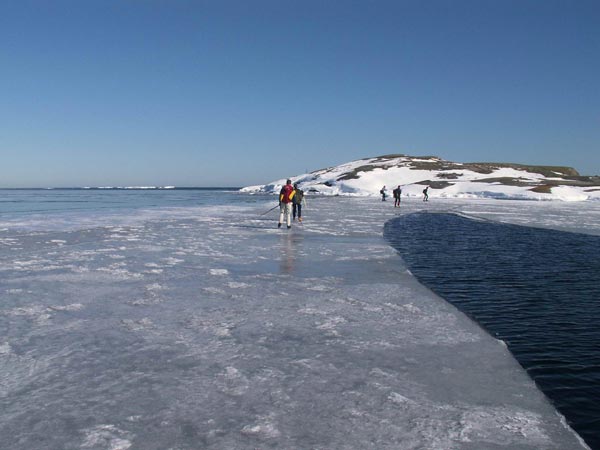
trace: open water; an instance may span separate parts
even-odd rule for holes
[[[168,206],[190,206],[212,204],[217,204],[241,197],[237,193],[238,188],[128,188],[65,188],[61,189],[0,189],[0,213],[4,218],[8,218],[25,215],[32,216],[39,214],[63,214],[67,212],[88,212],[92,211],[115,212],[125,209],[161,207]],[[224,193],[232,192],[230,197],[224,199]]]
[[[469,315],[496,337],[504,341],[520,363],[573,427],[593,449],[600,449],[600,255],[600,237],[588,235],[469,219],[455,214],[417,213],[397,217],[385,225],[385,237],[399,252],[411,271],[422,283]]]
[[[62,189],[0,189],[0,229],[15,230],[69,230],[118,224],[125,225],[151,218],[170,217],[185,209],[228,204],[241,204],[258,201],[252,197],[239,195],[238,188],[146,188],[142,189],[130,188],[64,188]]]

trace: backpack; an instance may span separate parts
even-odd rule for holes
[[[292,186],[290,185],[286,185],[281,189],[280,196],[281,202],[285,203],[289,203],[291,202],[295,192]]]
[[[299,204],[302,202],[304,193],[303,190],[299,189],[296,189],[296,193],[294,197],[294,203]]]

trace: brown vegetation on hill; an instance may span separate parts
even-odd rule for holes
[[[437,171],[436,177],[442,180],[425,180],[416,184],[428,185],[434,189],[441,189],[455,184],[445,180],[456,180],[458,183],[466,170],[484,175],[491,174],[498,169],[509,168],[529,173],[542,175],[545,179],[528,179],[525,175],[521,177],[490,177],[471,180],[471,182],[484,183],[496,183],[511,186],[531,187],[531,191],[548,193],[553,186],[563,185],[585,187],[600,186],[600,177],[581,176],[574,168],[561,166],[530,165],[511,163],[492,163],[488,162],[458,163],[444,160],[436,156],[411,156],[403,154],[388,154],[370,158],[365,158],[363,164],[346,173],[339,176],[336,181],[342,181],[360,178],[360,173],[372,171],[376,169],[386,170],[392,167],[405,166],[414,170]],[[323,175],[336,169],[335,167],[312,172],[314,174]],[[402,159],[399,163],[391,162],[398,159]],[[325,184],[330,185],[331,181]]]
[[[526,171],[532,173],[537,173],[549,178],[556,177],[568,177],[566,176],[577,177],[581,175],[572,167],[560,166],[551,166],[529,165],[510,163],[464,163],[464,168],[471,167],[483,168],[487,170],[493,170],[501,168],[511,168]],[[476,171],[478,170],[470,169]]]
[[[550,194],[552,186],[551,185],[544,184],[528,189],[533,192],[539,193],[543,193]]]

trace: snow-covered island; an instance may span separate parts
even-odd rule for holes
[[[421,196],[424,188],[429,185],[429,196],[443,198],[486,198],[571,201],[600,200],[600,176],[581,176],[575,169],[568,167],[523,165],[507,163],[460,163],[448,161],[434,156],[417,157],[399,154],[394,154],[362,159],[315,171],[290,177],[294,183],[299,183],[304,191],[326,195],[365,196],[376,196],[385,184],[389,194],[398,186],[402,186],[402,195],[410,197]],[[241,192],[252,193],[277,193],[285,181],[285,177],[264,185],[242,187]]]

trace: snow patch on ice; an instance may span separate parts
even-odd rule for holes
[[[322,292],[329,291],[331,288],[327,286],[323,285],[311,285],[306,287],[307,290]]]
[[[333,317],[326,319],[326,321],[318,325],[316,328],[320,330],[326,331],[327,334],[331,336],[339,336],[340,334],[336,327],[340,324],[348,322],[342,317]]]
[[[236,367],[228,366],[225,371],[219,374],[217,382],[218,388],[223,393],[233,396],[242,396],[249,388],[249,384],[248,380]]]
[[[328,314],[325,311],[314,308],[309,307],[305,307],[298,310],[298,313],[310,315],[324,315]]]
[[[97,269],[100,272],[104,272],[114,277],[125,280],[130,279],[139,279],[144,277],[144,274],[132,272],[124,267],[126,263],[116,263],[106,267],[101,267]]]
[[[409,312],[417,314],[422,312],[421,309],[415,306],[411,303],[407,303],[409,304],[400,305],[402,306],[400,307]],[[388,302],[386,305],[390,305]]]
[[[174,266],[181,263],[182,262],[185,260],[172,257],[167,257],[169,258],[164,258],[163,260],[167,266]]]
[[[11,347],[9,343],[7,342],[0,344],[0,355],[7,355],[11,353]]]
[[[139,320],[127,319],[122,319],[121,323],[123,327],[130,331],[139,331],[144,330],[150,328],[153,324],[152,320],[146,317]]]
[[[263,416],[256,419],[257,423],[252,425],[247,425],[242,428],[241,432],[243,435],[250,436],[254,437],[258,439],[269,439],[278,437],[281,433],[276,427],[274,423],[273,418],[268,416]]]
[[[230,327],[217,327],[215,330],[215,334],[216,336],[224,338],[225,337],[231,337]]]
[[[460,438],[461,442],[470,442],[474,440],[491,442],[499,444],[505,442],[506,438],[512,436],[525,437],[537,443],[547,445],[551,444],[549,437],[545,434],[542,428],[542,421],[540,416],[534,413],[526,411],[516,411],[504,408],[471,408],[462,414],[460,422],[461,427]]]
[[[57,306],[50,306],[49,309],[56,311],[77,311],[83,309],[83,305],[80,303],[73,303],[73,304]]]
[[[132,438],[131,433],[120,429],[111,424],[104,424],[89,428],[84,430],[85,438],[81,446],[84,448],[99,448],[109,450],[127,450],[132,446],[132,442],[129,440]]]
[[[8,294],[15,294],[22,293],[23,291],[23,289],[19,288],[13,288],[11,289],[7,289],[6,292]]]
[[[162,302],[161,293],[165,288],[158,283],[153,283],[145,286],[145,294],[143,298],[135,299],[129,303],[135,306],[146,305],[152,305],[157,304]]]
[[[30,306],[13,308],[5,313],[10,316],[24,316],[36,322],[37,324],[42,325],[46,324],[53,316],[47,312],[50,310],[46,307],[41,305],[32,305]]]
[[[164,289],[164,287],[158,283],[151,283],[153,284],[146,285],[145,288],[148,291],[153,291],[151,292],[159,291]]]
[[[212,275],[217,276],[222,276],[230,274],[228,273],[230,272],[226,269],[209,269],[209,273]]]
[[[395,404],[402,405],[410,404],[412,405],[416,403],[416,402],[396,392],[392,392],[388,397],[388,400]]]

